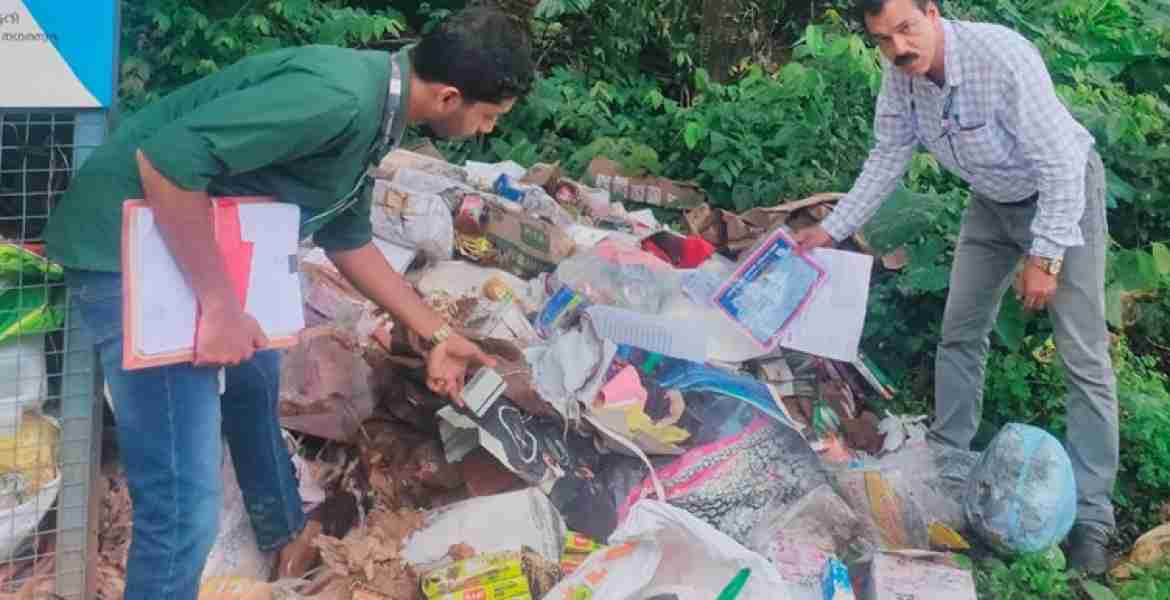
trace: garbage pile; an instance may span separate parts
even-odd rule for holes
[[[697,187],[659,178],[624,177],[618,164],[597,158],[582,183],[564,176],[557,165],[451,164],[435,156],[399,150],[378,166],[372,220],[378,248],[448,322],[499,360],[497,367],[473,374],[460,408],[432,394],[424,383],[422,344],[348,285],[321,251],[306,247],[299,258],[308,326],[284,360],[280,409],[307,511],[321,524],[319,566],[273,584],[271,558],[258,553],[226,460],[227,506],[201,598],[456,599],[891,599],[975,598],[973,578],[953,555],[978,539],[1009,551],[1068,532],[1058,511],[1072,483],[1056,446],[1022,426],[985,456],[930,444],[922,418],[877,414],[868,408],[894,392],[879,368],[857,349],[873,257],[860,251],[806,256],[794,251],[786,231],[827,217],[837,196],[828,194],[739,215],[710,207]],[[124,565],[129,513],[116,478],[107,497],[109,526],[101,541],[101,575],[112,595]],[[1059,492],[1050,503],[1033,507],[1020,481]],[[688,228],[681,234],[662,224],[658,216],[671,214]],[[898,257],[876,257],[887,268],[898,268]]]

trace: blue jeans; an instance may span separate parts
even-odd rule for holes
[[[221,467],[223,456],[222,439],[226,437],[247,509],[261,550],[275,550],[295,538],[306,524],[295,474],[281,431],[278,414],[280,355],[275,351],[257,352],[250,361],[226,370],[225,393],[220,398],[217,368],[196,368],[187,364],[131,371],[122,370],[122,311],[120,274],[70,270],[65,274],[72,302],[79,306],[83,326],[90,331],[115,408],[118,441],[133,506],[133,536],[128,558],[125,600],[196,600],[202,571],[217,534],[223,498]]]

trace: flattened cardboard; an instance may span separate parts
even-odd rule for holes
[[[591,185],[609,191],[613,201],[628,201],[666,208],[679,210],[697,207],[706,201],[706,195],[696,183],[681,182],[659,177],[625,177],[619,164],[604,157],[595,157],[587,169],[587,182]]]

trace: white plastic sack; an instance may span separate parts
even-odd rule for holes
[[[402,555],[418,572],[429,572],[447,565],[448,551],[452,545],[467,544],[479,554],[530,548],[550,563],[559,563],[566,533],[565,526],[558,511],[545,494],[535,487],[499,495],[477,497],[430,511],[426,516],[426,525],[406,540]]]
[[[454,224],[451,212],[445,201],[437,194],[405,190],[388,181],[379,179],[375,181],[374,197],[379,198],[384,197],[388,191],[403,193],[406,202],[397,214],[376,202],[371,211],[371,224],[374,236],[405,248],[418,250],[429,263],[452,259],[454,252]]]
[[[25,409],[39,409],[43,403],[47,384],[44,350],[44,334],[24,335],[0,341],[0,436],[8,436],[15,435]]]
[[[24,498],[24,502],[15,507],[0,511],[0,561],[7,561],[18,555],[21,547],[37,529],[38,526],[55,502],[61,485],[61,478],[58,472],[58,476],[46,485],[34,497]]]
[[[792,598],[789,585],[763,556],[746,549],[712,527],[685,511],[655,500],[641,500],[632,508],[628,518],[610,537],[608,548],[594,553],[578,568],[548,594],[549,598],[592,598],[610,600],[646,600],[658,594],[673,593],[681,600],[709,600],[717,597],[742,568],[751,568],[751,574],[737,600],[788,600]]]
[[[224,492],[224,505],[221,513],[218,533],[202,574],[202,581],[217,577],[238,577],[259,581],[268,581],[273,561],[272,553],[260,551],[244,502],[230,454],[230,450],[225,443],[223,465],[221,470]]]

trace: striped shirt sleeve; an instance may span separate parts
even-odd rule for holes
[[[875,144],[864,164],[862,172],[847,195],[840,201],[831,215],[821,223],[824,228],[836,241],[841,241],[860,229],[892,192],[906,171],[913,156],[917,143],[909,105],[910,101],[905,79],[883,58],[884,73],[874,116]]]
[[[1021,39],[1018,51],[1006,55],[1009,76],[1005,91],[1006,107],[1003,126],[1016,137],[1025,157],[1030,161],[1037,176],[1038,198],[1037,212],[1031,225],[1033,237],[1030,254],[1052,258],[1061,258],[1068,247],[1083,245],[1084,241],[1079,224],[1085,205],[1084,179],[1086,164],[1086,148],[1075,135],[1076,125],[1058,97],[1042,58],[1030,43]]]

